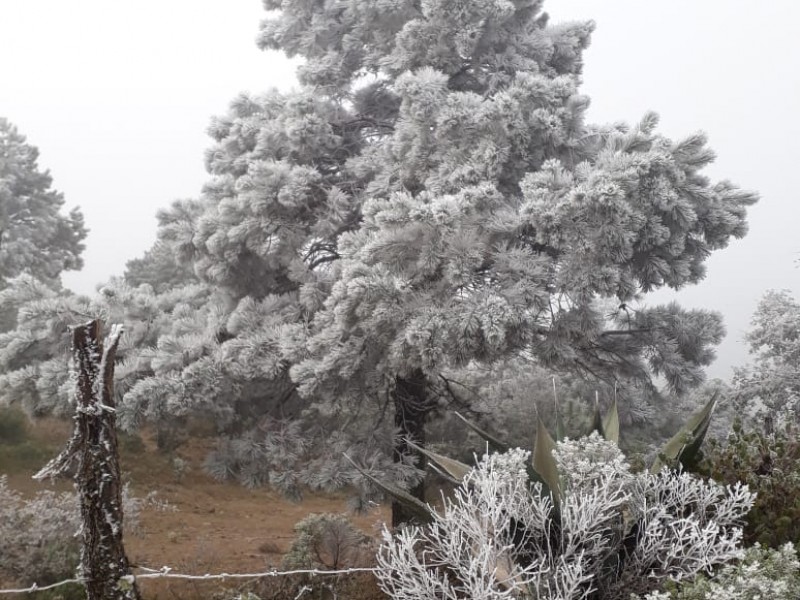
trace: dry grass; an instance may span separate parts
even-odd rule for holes
[[[142,444],[132,444],[133,451],[123,449],[121,463],[124,479],[129,480],[134,496],[144,497],[151,493],[176,510],[165,510],[151,502],[142,512],[140,533],[125,540],[127,552],[133,564],[156,569],[169,565],[173,571],[192,574],[258,572],[280,567],[283,556],[294,538],[293,525],[309,514],[326,512],[341,513],[347,510],[345,494],[309,495],[301,502],[295,503],[268,489],[249,490],[237,484],[217,482],[204,473],[202,463],[213,442],[210,438],[193,438],[175,453],[190,467],[179,483],[175,479],[172,457],[156,452],[154,438],[145,431]],[[282,594],[297,591],[305,580],[281,581],[271,577],[269,581],[245,584],[212,582],[189,583],[164,580],[142,581],[143,597],[149,600],[200,599],[221,598],[222,589],[253,589],[263,598],[293,598]],[[47,419],[36,423],[32,430],[32,442],[55,454],[70,435],[71,423]],[[63,490],[71,488],[71,482],[63,481],[41,484],[30,479],[35,469],[30,466],[3,465],[9,476],[9,485],[25,494],[47,487]],[[364,600],[383,598],[368,573],[350,581],[340,579],[336,583],[337,597]],[[389,518],[387,509],[378,509],[367,515],[353,518],[353,523],[369,535],[374,535],[383,522]],[[313,594],[304,594],[304,598],[322,597],[319,589]]]

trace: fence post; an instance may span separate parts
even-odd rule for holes
[[[130,574],[130,567],[123,545],[123,523],[122,490],[118,457],[113,379],[115,356],[123,329],[121,325],[112,326],[110,334],[103,343],[100,339],[100,323],[95,320],[73,329],[72,350],[77,371],[76,408],[73,433],[65,449],[36,475],[37,479],[72,473],[79,493],[82,524],[81,576],[84,581],[88,600],[140,600],[138,589]]]

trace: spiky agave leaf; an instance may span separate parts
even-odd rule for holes
[[[367,478],[381,490],[388,495],[404,505],[412,511],[414,515],[421,523],[426,524],[432,522],[433,518],[433,509],[428,505],[413,496],[406,491],[398,487],[388,483],[383,482],[373,476],[363,469],[345,453],[345,457],[361,475]]]
[[[472,470],[471,467],[454,459],[444,456],[421,447],[409,440],[405,440],[407,444],[416,451],[426,456],[440,472],[444,472],[450,479],[457,483],[461,483],[468,473]]]
[[[604,427],[604,423],[603,418],[600,411],[599,405],[596,403],[594,408],[592,422],[586,434],[586,435],[590,435],[596,431],[601,437],[606,438]]]
[[[556,378],[552,377],[553,387],[554,404],[555,418],[555,428],[556,440],[562,440],[566,437],[563,420],[560,416],[558,395],[556,385]]]
[[[556,461],[553,455],[556,445],[553,439],[540,419],[537,419],[537,433],[532,458],[532,466],[534,470],[541,478],[543,482],[547,487],[552,495],[554,504],[556,505],[560,504],[561,495],[560,488],[560,478]]]
[[[453,485],[456,486],[460,485],[463,481],[454,478],[447,472],[435,464],[436,463],[429,462],[428,465],[435,473],[448,482]]]
[[[715,392],[707,404],[690,418],[686,423],[661,449],[650,468],[650,473],[657,473],[665,466],[678,463],[685,467],[690,466],[694,463],[706,435],[718,397],[718,392]]]
[[[467,426],[475,432],[487,442],[489,446],[489,450],[493,452],[502,453],[506,452],[510,449],[509,445],[498,438],[487,432],[483,429],[469,420],[458,412],[455,412],[456,416],[462,420]]]
[[[606,440],[619,444],[619,440],[620,428],[618,410],[616,397],[602,422],[603,434]]]

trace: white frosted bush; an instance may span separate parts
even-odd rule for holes
[[[745,486],[726,488],[684,473],[634,474],[616,445],[594,434],[581,440],[560,442],[554,454],[561,475],[562,501],[556,508],[550,496],[542,493],[541,483],[530,483],[528,472],[529,453],[520,449],[484,456],[428,526],[405,528],[393,535],[386,531],[378,557],[380,586],[395,600],[541,598],[563,600],[628,598],[631,593],[646,593],[659,588],[666,580],[681,580],[742,557],[740,522],[755,499]]]
[[[6,578],[12,578],[24,581],[35,579],[38,583],[46,583],[73,576],[79,557],[79,544],[75,536],[81,523],[75,493],[56,493],[48,490],[37,493],[33,499],[26,500],[7,486],[7,477],[1,476],[0,481],[0,573]]]
[[[795,549],[790,542],[778,549],[756,546],[748,549],[744,559],[740,564],[726,566],[712,578],[700,577],[696,580],[683,585],[674,586],[671,591],[653,592],[645,596],[643,600],[797,600],[800,596],[800,562]]]
[[[800,562],[797,558],[797,552],[792,544],[788,543],[777,549],[755,546],[748,549],[742,562],[736,565],[729,565],[722,569],[711,578],[699,577],[694,581],[672,587],[670,591],[653,592],[645,596],[643,600],[797,600],[800,596]],[[633,595],[630,600],[642,600]]]
[[[0,479],[0,578],[14,580],[27,584],[35,582],[41,585],[75,576],[80,556],[80,542],[79,531],[81,523],[77,494],[73,492],[58,493],[48,490],[39,491],[31,499],[26,499],[8,486],[7,476],[3,475]],[[143,501],[132,497],[126,485],[123,491],[123,503],[126,531],[136,531]]]

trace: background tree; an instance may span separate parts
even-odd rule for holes
[[[755,364],[737,370],[735,380],[740,396],[740,401],[750,412],[752,417],[757,415],[793,421],[798,418],[798,403],[800,399],[800,303],[786,290],[770,290],[761,299],[752,320],[752,327],[746,335]]]
[[[120,279],[109,281],[94,298],[52,289],[29,275],[10,280],[8,287],[0,293],[0,313],[16,309],[17,314],[16,327],[0,335],[0,402],[21,404],[29,414],[68,414],[71,409],[69,401],[71,387],[69,361],[69,328],[97,317],[109,322],[125,320],[127,333],[119,345],[116,372],[116,391],[118,396],[124,394],[134,382],[152,373],[154,349],[160,337],[181,330],[184,320],[209,305],[209,291],[201,285],[188,286],[157,296],[149,285],[131,288]],[[141,423],[141,416],[131,411],[127,418]]]
[[[157,214],[159,237],[153,246],[141,257],[127,261],[124,279],[130,286],[137,287],[143,284],[151,286],[156,293],[161,293],[180,286],[200,282],[190,261],[181,256],[171,242],[171,238],[185,227],[191,227],[192,219],[202,213],[203,207],[201,202],[194,200],[174,201],[169,209],[160,210]]]
[[[40,171],[37,163],[38,150],[28,142],[6,118],[0,118],[0,289],[6,286],[10,278],[26,273],[53,284],[63,270],[76,270],[82,267],[81,254],[84,248],[83,241],[87,234],[81,212],[76,208],[71,210],[67,216],[60,213],[65,201],[61,193],[51,189],[52,179],[47,171]]]

